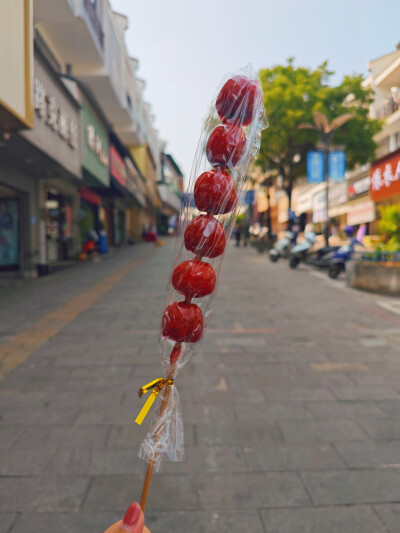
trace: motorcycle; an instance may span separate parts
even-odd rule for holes
[[[278,261],[280,257],[288,257],[290,252],[291,247],[293,242],[294,234],[290,231],[286,231],[283,238],[279,239],[274,246],[269,252],[269,257],[270,261],[274,263]]]
[[[340,273],[345,271],[345,266],[348,261],[352,258],[354,251],[356,245],[364,246],[356,239],[352,238],[349,243],[339,248],[335,254],[331,258],[329,267],[328,274],[331,279],[334,279],[338,277]]]
[[[336,252],[339,250],[340,246],[325,246],[318,249],[312,254],[311,254],[309,259],[307,263],[313,266],[320,268],[329,268],[331,260]]]
[[[290,268],[295,269],[299,264],[302,260],[305,261],[308,255],[309,250],[313,247],[316,241],[316,234],[313,232],[308,232],[304,234],[304,241],[299,244],[295,245],[291,250],[290,255],[290,259],[289,264]]]

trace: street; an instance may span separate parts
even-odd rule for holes
[[[164,463],[152,482],[146,521],[152,533],[400,533],[400,457],[400,315],[378,303],[384,298],[347,289],[342,279],[335,282],[301,265],[293,272],[283,260],[274,265],[253,250],[230,246],[202,349],[177,378],[185,426],[186,460],[182,463]],[[157,339],[166,285],[171,265],[174,241],[168,238],[164,247],[143,244],[124,248],[98,263],[86,263],[37,280],[16,282],[11,288],[0,287],[0,475],[0,533],[101,533],[123,514],[131,501],[139,500],[146,466],[136,455],[146,429],[133,423],[142,403],[136,392],[142,385],[162,375]]]

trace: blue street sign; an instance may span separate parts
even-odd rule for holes
[[[346,156],[344,151],[333,151],[329,153],[328,166],[329,178],[334,181],[343,181],[345,177],[346,165]]]
[[[249,190],[247,191],[246,191],[244,199],[244,204],[249,206],[254,204],[255,196],[255,191],[253,190]]]
[[[309,151],[307,154],[307,181],[314,184],[324,182],[324,153],[321,151]]]

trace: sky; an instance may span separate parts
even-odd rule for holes
[[[256,70],[284,63],[288,57],[294,57],[296,65],[314,68],[328,59],[330,69],[335,71],[334,83],[339,83],[345,74],[363,73],[366,77],[368,61],[393,51],[400,40],[400,0],[111,0],[112,9],[128,16],[129,22],[126,39],[129,54],[139,60],[140,67],[137,75],[146,81],[145,100],[151,104],[160,137],[168,143],[166,151],[172,154],[188,179],[203,122],[220,81],[226,73],[235,72],[250,62]]]

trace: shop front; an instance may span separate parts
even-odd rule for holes
[[[128,240],[133,241],[142,238],[149,225],[147,209],[146,192],[144,181],[135,165],[129,157],[125,157],[124,159],[127,172],[127,177],[126,186],[134,201],[132,206],[128,208],[126,215],[127,215],[127,234]]]
[[[107,211],[103,201],[103,196],[107,191],[110,185],[109,166],[109,153],[108,132],[104,122],[94,109],[87,98],[84,95],[82,99],[81,120],[82,148],[82,164],[83,184],[79,191],[80,197],[80,211],[79,222],[80,244],[82,248],[86,241],[95,234],[99,236],[104,229],[107,233]]]
[[[400,204],[400,149],[391,153],[386,156],[375,161],[371,167],[370,176],[370,198],[379,206],[383,206],[391,204]]]
[[[2,236],[0,240],[0,270],[15,270],[26,276],[49,273],[51,263],[68,260],[74,256],[78,246],[78,227],[76,222],[79,209],[79,197],[77,189],[82,180],[79,125],[79,104],[53,71],[41,49],[35,46],[34,69],[34,106],[35,118],[33,130],[11,135],[0,150],[0,191],[2,218]],[[10,249],[10,231],[12,234],[12,244]],[[9,228],[12,219],[13,230]],[[11,247],[14,251],[10,259]]]
[[[351,173],[347,181],[348,206],[347,213],[347,225],[353,226],[357,232],[361,228],[363,236],[374,234],[374,225],[376,218],[376,207],[369,194],[370,186],[370,170],[368,165]]]

